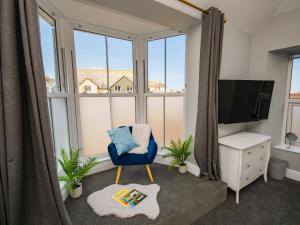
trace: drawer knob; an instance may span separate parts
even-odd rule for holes
[[[248,163],[247,167],[249,168],[250,166]]]
[[[249,180],[249,177],[246,177],[246,180]]]
[[[262,171],[262,169],[259,169],[259,171]]]
[[[261,146],[262,149],[264,149],[264,146]]]
[[[248,155],[251,155],[251,152],[248,152]]]
[[[263,160],[265,158],[262,157],[259,159]]]

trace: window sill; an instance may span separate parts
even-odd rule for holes
[[[300,155],[300,147],[298,146],[293,145],[290,147],[287,145],[277,145],[279,146],[274,146],[275,150],[276,149],[282,150],[295,153],[299,153]]]

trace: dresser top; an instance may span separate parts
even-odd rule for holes
[[[246,149],[271,139],[271,138],[272,137],[268,136],[254,133],[246,132],[242,132],[220,138],[219,139],[219,144],[226,145],[226,146],[234,148],[244,150],[242,149]]]

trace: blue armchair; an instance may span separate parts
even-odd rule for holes
[[[116,179],[115,182],[117,184],[119,183],[122,167],[124,165],[146,165],[146,169],[148,173],[149,177],[152,183],[154,181],[149,164],[152,164],[157,152],[157,145],[155,141],[152,133],[151,132],[150,136],[148,148],[148,152],[145,154],[136,154],[126,153],[120,156],[119,157],[117,153],[116,146],[112,143],[110,143],[108,147],[108,152],[111,159],[114,165],[118,166]],[[130,125],[129,129],[132,134],[132,127]]]

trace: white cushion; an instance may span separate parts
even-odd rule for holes
[[[146,124],[136,124],[132,126],[132,135],[135,140],[140,146],[132,149],[129,153],[138,154],[146,154],[148,151],[147,147],[148,147],[150,135],[151,135],[151,129],[150,125]]]

